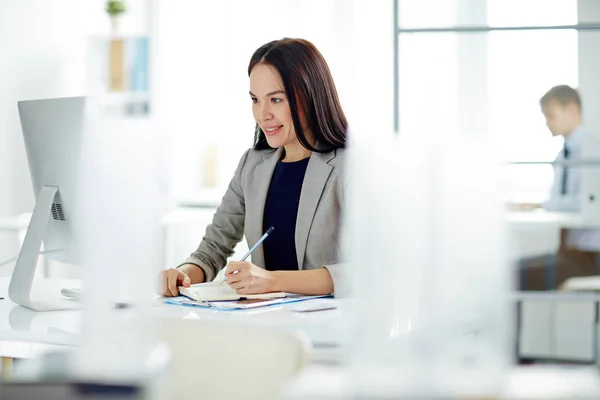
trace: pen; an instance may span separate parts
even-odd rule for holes
[[[240,261],[245,261],[252,253],[268,236],[275,229],[272,225],[263,235],[257,242],[254,246],[252,246],[246,254],[242,257]],[[218,284],[221,285],[226,282],[226,277]],[[233,272],[236,273],[237,271]]]

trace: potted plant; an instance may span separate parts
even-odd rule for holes
[[[120,20],[122,15],[126,12],[126,8],[125,1],[121,0],[107,0],[105,9],[109,16],[111,21],[112,33],[114,35],[120,35]]]

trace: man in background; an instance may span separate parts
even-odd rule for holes
[[[540,100],[541,110],[546,120],[546,124],[553,136],[564,136],[564,148],[557,156],[555,160],[558,164],[554,166],[555,176],[549,199],[542,205],[546,210],[569,212],[578,212],[580,208],[580,190],[581,172],[579,168],[559,164],[565,161],[572,161],[581,158],[581,146],[584,133],[581,114],[581,101],[578,91],[566,85],[552,87]]]
[[[582,124],[582,107],[580,95],[576,90],[566,85],[552,87],[540,100],[540,105],[548,127],[553,136],[564,136],[564,146],[555,159],[553,184],[547,201],[542,204],[543,208],[550,211],[569,212],[579,212],[581,207],[580,193],[581,167],[562,164],[566,162],[577,162],[581,157],[582,143],[586,134]],[[599,274],[598,268],[600,245],[600,229],[561,229],[560,247],[555,255],[546,255],[521,261],[520,290],[554,290],[567,279],[574,276],[587,276]]]

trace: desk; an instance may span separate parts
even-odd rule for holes
[[[587,367],[525,366],[527,367],[513,367],[503,375],[499,397],[466,396],[457,398],[494,398],[511,400],[526,399],[597,399],[600,392],[600,382],[596,367]],[[354,389],[354,385],[366,387],[367,382],[360,376],[347,367],[319,365],[309,365],[291,383],[285,390],[283,400],[310,400],[314,399],[331,400],[340,400],[352,398],[364,399],[370,397],[358,395]],[[390,386],[390,382],[382,378],[382,382],[370,382],[370,390],[380,395],[371,395],[370,398],[384,399],[407,398],[398,396],[394,391],[386,392],[385,388]],[[382,374],[382,376],[389,375],[389,370]]]
[[[549,291],[547,292],[519,292],[514,295],[514,299],[517,303],[518,355],[520,359],[557,361],[581,363],[595,363],[600,366],[599,354],[600,336],[598,314],[600,302],[600,295],[595,293]]]
[[[508,223],[512,225],[517,224],[530,224],[554,226],[554,225],[566,228],[573,228],[594,227],[594,225],[585,221],[580,213],[553,212],[540,209],[536,210],[530,211],[514,211],[506,213],[506,219]]]
[[[312,343],[311,360],[317,363],[336,363],[341,355],[346,331],[341,317],[345,301],[330,299],[317,299],[308,301],[328,301],[335,302],[338,308],[334,310],[306,313],[299,313],[292,310],[298,305],[294,303],[237,312],[226,312],[207,309],[160,304],[155,307],[156,317],[169,316],[201,320],[235,320],[240,322],[258,324],[289,331],[298,331],[304,333]],[[79,337],[82,311],[35,312],[12,303],[8,297],[9,278],[0,278],[0,297],[5,297],[0,302],[0,358],[31,358],[47,351],[66,348],[76,345]],[[78,287],[80,282],[73,280],[54,280],[46,280],[45,289],[56,296],[63,287]],[[114,311],[121,313],[132,312],[126,309]]]
[[[311,341],[314,347],[311,351],[311,364],[291,388],[290,399],[328,398],[333,399],[344,398],[347,388],[344,383],[349,376],[345,367],[338,365],[345,350],[346,335],[348,331],[344,326],[343,311],[351,305],[349,299],[333,300],[339,307],[334,310],[310,313],[298,313],[291,311],[296,304],[286,304],[281,306],[237,312],[221,312],[208,309],[162,305],[156,307],[156,316],[171,316],[200,320],[234,320],[247,323],[254,323],[279,329],[303,332]],[[67,311],[43,313],[37,313],[13,304],[7,297],[8,278],[0,278],[0,296],[6,297],[0,303],[0,356],[4,359],[35,357],[49,351],[69,348],[76,345],[80,331],[81,311]],[[600,387],[590,374],[591,370],[583,368],[580,373],[564,371],[554,375],[570,380],[574,378],[583,379],[585,386],[579,386],[580,390],[594,390]],[[48,290],[58,293],[63,286],[76,286],[79,282],[71,280],[52,280]],[[538,377],[525,373],[526,377],[522,378],[521,387],[539,382]],[[519,297],[523,300],[541,301],[546,294],[524,294]],[[591,295],[580,297],[564,294],[571,300],[581,300],[596,301],[600,296]],[[516,373],[519,377],[523,375],[523,370],[518,368]],[[541,389],[553,386],[535,385]],[[131,310],[118,310],[119,313],[127,313]],[[514,379],[515,373],[511,373],[509,378]]]
[[[561,228],[593,228],[599,226],[583,219],[581,213],[552,212],[539,209],[532,211],[521,211],[507,212],[505,215],[505,220],[508,226],[508,233],[509,255],[513,260],[555,253],[559,246],[560,242],[560,232]]]
[[[179,207],[171,210],[162,218],[162,226],[164,246],[164,267],[175,267],[188,257],[190,253],[196,249],[205,233],[207,227],[212,221],[216,207]],[[248,247],[244,238],[236,246],[230,260],[238,260],[248,251]]]
[[[597,337],[593,330],[596,322],[596,305],[600,300],[600,295],[594,294],[555,292],[523,292],[515,295],[515,300],[521,303],[520,340],[519,356],[550,359],[577,359],[594,362]],[[310,301],[330,301],[336,303],[338,309],[300,314],[291,310],[298,304],[289,304],[243,311],[228,312],[199,308],[164,305],[155,306],[156,317],[171,316],[191,319],[232,321],[264,325],[278,329],[303,332],[313,344],[312,361],[316,363],[338,363],[343,355],[348,332],[342,315],[343,309],[350,306],[351,299],[320,299]],[[35,312],[16,305],[7,298],[8,278],[0,278],[0,309],[0,357],[11,358],[32,358],[43,352],[76,345],[80,334],[82,311]],[[51,280],[54,292],[59,293],[61,288],[78,286],[79,282],[74,280]],[[119,310],[114,312],[126,313],[130,310]]]
[[[31,214],[22,214],[15,217],[0,217],[0,230],[5,230],[17,232],[24,230],[27,228]]]

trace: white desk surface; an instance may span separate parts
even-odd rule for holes
[[[507,370],[502,380],[499,399],[521,400],[542,399],[598,399],[600,391],[600,379],[595,366],[564,366],[541,365],[537,366],[516,366]],[[308,365],[288,386],[283,397],[287,400],[308,400],[316,399],[339,400],[356,397],[354,385],[362,385],[379,394],[378,398],[384,399],[400,398],[392,391],[387,393],[384,388],[392,383],[385,377],[389,378],[389,371],[382,372],[380,382],[364,382],[363,376],[355,372],[349,367],[318,365]],[[481,398],[478,396],[466,396],[463,398]]]
[[[288,330],[303,333],[309,338],[313,346],[311,359],[316,362],[335,362],[341,354],[344,334],[342,315],[343,301],[332,299],[316,299],[300,303],[293,303],[250,310],[225,312],[206,309],[162,304],[155,307],[157,317],[177,317],[202,320],[227,320],[271,326],[276,329]],[[43,352],[75,345],[79,339],[82,311],[35,312],[12,303],[8,297],[9,278],[0,278],[0,297],[5,297],[0,302],[0,357],[23,358],[31,358]],[[310,302],[334,302],[338,308],[332,310],[304,313],[293,311],[299,304]],[[62,279],[43,282],[54,294],[59,294],[62,287],[78,287],[79,281]],[[126,313],[131,311],[125,309],[114,312]]]
[[[347,300],[318,299],[310,301],[330,301],[337,305],[338,309],[308,313],[299,313],[291,310],[298,304],[290,304],[237,312],[224,312],[207,309],[166,305],[157,305],[156,316],[177,317],[202,320],[235,320],[239,322],[255,323],[279,329],[304,332],[313,343],[312,355],[312,364],[290,386],[287,399],[310,399],[315,397],[334,399],[346,398],[348,379],[352,377],[346,368],[338,364],[344,352],[345,332],[342,314],[344,308],[349,306]],[[0,357],[31,358],[48,351],[68,348],[77,343],[81,319],[81,311],[35,312],[16,305],[9,300],[7,294],[9,278],[0,278],[0,296],[5,298],[0,301]],[[561,389],[570,395],[562,398],[571,398],[569,390],[579,389],[577,393],[600,393],[600,384],[594,368],[583,367],[574,369],[542,371],[537,367],[529,367],[525,369],[518,367],[509,374],[509,393],[530,393],[539,394],[549,387],[548,382],[562,381]],[[50,290],[59,292],[62,287],[77,286],[77,281],[63,279],[44,282]],[[581,385],[572,385],[573,378],[577,378]],[[541,398],[510,396],[508,398]],[[126,313],[131,311],[126,309],[117,311]],[[565,294],[566,297],[579,297],[574,295]],[[545,297],[535,294],[530,297]],[[584,297],[598,297],[590,294]],[[536,384],[544,380],[545,384]]]
[[[526,211],[513,211],[505,213],[506,221],[510,224],[538,224],[557,225],[560,227],[569,228],[598,227],[598,223],[594,223],[589,221],[584,220],[580,213],[552,212],[539,209],[538,210]]]

